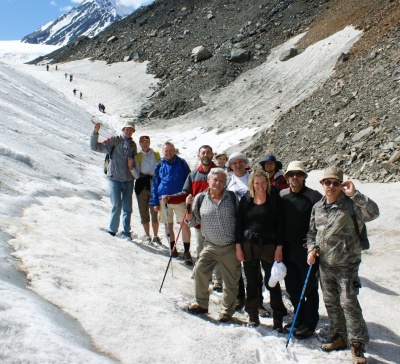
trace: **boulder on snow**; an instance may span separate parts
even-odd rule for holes
[[[194,61],[195,62],[200,62],[209,59],[212,55],[210,51],[206,48],[202,46],[198,46],[198,47],[193,48],[192,53],[193,54],[191,54]]]
[[[298,48],[290,48],[289,50],[285,51],[280,55],[279,60],[283,62],[288,60],[296,56],[300,53]]]

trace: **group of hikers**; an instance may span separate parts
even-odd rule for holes
[[[368,332],[357,297],[361,284],[358,274],[362,249],[358,229],[379,216],[378,205],[356,189],[352,181],[343,179],[343,171],[336,167],[326,168],[320,181],[324,195],[306,186],[307,170],[301,161],[291,161],[284,172],[282,163],[270,153],[252,169],[248,158],[242,153],[214,153],[210,145],[201,145],[198,150],[199,165],[192,171],[186,161],[178,155],[174,145],[168,141],[163,144],[161,154],[150,147],[150,136],[144,135],[139,137],[140,152],[132,138],[136,128],[133,120],[123,122],[121,134],[99,142],[100,123],[96,123],[90,139],[91,150],[110,154],[110,160],[107,173],[110,189],[111,213],[108,231],[113,237],[117,234],[122,213],[122,236],[131,239],[132,194],[136,194],[141,220],[148,244],[163,244],[158,235],[159,223],[166,225],[172,257],[179,257],[175,242],[174,219],[181,224],[184,263],[193,265],[190,249],[191,227],[195,233],[196,251],[196,263],[194,267],[194,290],[195,302],[187,308],[191,314],[207,314],[210,294],[209,284],[213,278],[212,289],[223,293],[219,322],[230,323],[235,312],[245,309],[249,318],[248,326],[255,327],[260,325],[260,316],[273,318],[273,329],[280,333],[292,331],[295,338],[306,339],[313,336],[319,319],[319,281],[331,328],[331,336],[321,348],[327,352],[351,348],[354,363],[365,363],[365,346],[369,340]],[[288,312],[283,302],[280,282],[271,273],[275,263],[286,265],[285,287],[294,309],[298,309],[295,322],[282,323]],[[263,284],[269,292],[272,314],[264,307]],[[353,217],[348,205],[352,205]]]

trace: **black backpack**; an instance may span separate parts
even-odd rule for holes
[[[367,229],[365,223],[363,223],[360,230],[355,213],[354,207],[354,203],[351,199],[350,197],[346,196],[346,198],[347,208],[355,226],[357,234],[359,238],[362,248],[362,250],[368,250],[370,246],[370,244],[368,238]]]

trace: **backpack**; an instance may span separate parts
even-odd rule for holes
[[[362,250],[368,250],[370,246],[370,244],[368,238],[367,229],[365,223],[363,223],[360,230],[357,220],[354,208],[354,203],[351,199],[350,197],[346,196],[347,209],[352,219],[355,226],[356,231],[362,247]]]
[[[142,161],[142,152],[139,152],[137,155],[137,160],[139,165],[141,165]],[[155,158],[157,162],[160,161],[161,157],[160,158],[160,153],[158,151],[154,151]]]
[[[204,191],[199,195],[198,200],[198,210],[200,211],[201,206],[205,197],[206,191]],[[232,191],[230,191],[228,190],[229,195],[235,207],[236,207],[236,194]]]
[[[108,169],[110,162],[111,157],[112,159],[112,155],[113,153],[115,148],[119,142],[120,139],[117,135],[116,139],[115,137],[113,143],[110,153],[107,153],[105,157],[104,164],[104,172],[107,176],[108,170]]]

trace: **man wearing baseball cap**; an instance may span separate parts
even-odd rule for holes
[[[134,159],[137,153],[137,147],[135,142],[133,141],[132,136],[135,131],[135,124],[133,120],[125,120],[122,126],[122,133],[118,136],[113,136],[100,143],[98,141],[101,123],[94,123],[94,129],[90,138],[90,144],[91,150],[103,153],[107,153],[110,157],[110,162],[107,171],[107,177],[109,182],[110,192],[110,201],[112,206],[108,231],[110,235],[115,236],[119,229],[121,212],[122,210],[122,225],[123,229],[122,236],[131,239],[131,225],[132,203],[133,185],[134,177],[130,171],[134,166]]]
[[[349,343],[352,353],[353,363],[367,363],[364,355],[365,347],[369,340],[369,336],[367,328],[357,296],[361,287],[361,283],[358,274],[361,258],[362,248],[358,230],[364,228],[364,223],[376,219],[379,215],[379,209],[376,203],[355,189],[353,182],[349,180],[343,181],[343,171],[336,167],[330,167],[324,170],[323,177],[320,182],[326,195],[314,206],[311,214],[310,227],[307,237],[308,256],[307,260],[309,264],[314,264],[319,256],[321,288],[331,327],[332,335],[327,344],[321,347],[325,351],[343,350]],[[351,215],[349,205],[353,207],[355,215],[355,221]]]
[[[287,274],[285,278],[286,289],[289,294],[294,310],[297,309],[308,270],[307,257],[307,236],[312,208],[323,196],[317,191],[307,187],[305,182],[308,175],[301,160],[290,162],[284,175],[289,184],[289,188],[281,190],[280,195],[282,197],[284,217],[284,233],[283,256],[284,262],[287,268]],[[306,288],[303,301],[302,300],[294,327],[293,334],[296,338],[305,339],[313,335],[313,333],[319,320],[319,298],[317,274],[318,270],[318,265],[314,263]],[[292,323],[288,323],[283,329],[287,331],[291,329]]]

